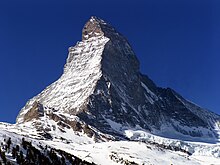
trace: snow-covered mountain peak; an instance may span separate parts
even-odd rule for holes
[[[69,52],[62,76],[55,82],[49,86],[39,94],[28,101],[24,108],[20,112],[17,118],[17,124],[23,124],[32,122],[31,126],[41,132],[46,130],[48,134],[54,135],[53,129],[55,124],[62,131],[64,126],[74,131],[84,133],[97,140],[118,139],[123,139],[128,138],[125,132],[130,129],[134,130],[138,129],[147,131],[165,137],[190,140],[194,139],[206,141],[218,141],[219,137],[219,129],[220,117],[214,113],[208,112],[202,108],[186,100],[170,88],[165,89],[158,87],[146,76],[140,73],[139,66],[139,62],[134,52],[125,37],[116,31],[111,25],[96,17],[91,17],[85,25],[83,29],[83,39],[74,46],[69,48]],[[203,117],[208,115],[208,119]]]
[[[55,149],[51,149],[49,153],[57,153],[61,160],[69,164],[74,160],[73,164],[79,164],[79,160],[99,164],[168,164],[172,162],[175,164],[201,164],[205,164],[210,163],[208,157],[213,163],[219,162],[220,154],[220,147],[218,143],[220,138],[220,116],[204,109],[196,105],[185,99],[171,88],[163,88],[157,87],[153,81],[147,76],[140,73],[139,66],[139,62],[134,52],[125,37],[116,31],[111,25],[96,17],[91,17],[85,25],[83,29],[82,41],[77,42],[75,46],[70,47],[63,73],[59,79],[46,88],[36,96],[29,100],[22,109],[17,117],[16,124],[0,123],[0,140],[6,142],[6,136],[11,137],[12,143],[21,142],[22,137],[29,139],[38,148],[44,148],[44,155],[46,150],[47,145]],[[65,154],[59,151],[59,149],[76,156],[73,157]],[[10,159],[13,157],[7,153],[6,157]],[[0,147],[5,152],[6,145]],[[23,150],[28,160],[28,152]],[[52,154],[51,164],[54,164],[52,159],[54,154]],[[66,159],[72,157],[69,161]],[[10,160],[12,163],[16,160]]]

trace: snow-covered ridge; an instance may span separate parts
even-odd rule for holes
[[[188,103],[184,99],[180,99],[172,89],[165,89],[157,87],[147,76],[140,74],[139,67],[139,62],[127,40],[120,34],[109,24],[98,18],[92,17],[85,25],[83,29],[82,41],[77,42],[76,46],[69,48],[69,54],[64,69],[63,75],[55,82],[49,86],[39,94],[30,100],[26,104],[17,117],[17,124],[28,122],[32,120],[46,120],[45,114],[49,116],[54,120],[61,120],[76,130],[80,130],[78,125],[83,125],[90,128],[95,128],[106,134],[112,134],[113,132],[121,136],[125,136],[120,131],[112,128],[109,122],[121,124],[126,127],[131,127],[135,128],[138,124],[143,129],[144,129],[161,136],[180,139],[191,138],[197,139],[203,137],[205,141],[218,141],[219,126],[213,126],[218,124],[220,117],[217,115],[212,115],[201,108]],[[69,115],[73,115],[77,119],[73,125],[72,118],[67,117],[63,118],[58,114]],[[210,119],[206,121],[203,117],[207,115]]]
[[[23,115],[29,111],[32,106],[33,102],[39,102],[46,107],[51,107],[56,110],[63,111],[69,111],[70,113],[74,113],[74,110],[78,111],[82,105],[86,102],[86,100],[92,93],[96,84],[97,80],[102,76],[101,67],[102,53],[104,49],[105,44],[107,43],[109,39],[103,36],[99,37],[93,37],[86,40],[80,42],[75,46],[69,48],[69,54],[67,60],[67,62],[65,66],[63,75],[55,82],[49,86],[38,95],[30,100],[20,112],[17,119],[17,123],[23,123]]]

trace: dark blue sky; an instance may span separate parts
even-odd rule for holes
[[[79,40],[81,40],[81,31],[86,21],[93,15],[100,17],[113,25],[116,29],[127,37],[140,61],[142,73],[147,74],[159,86],[172,88],[188,99],[219,114],[220,114],[220,49],[220,1],[216,0],[138,0],[113,0],[109,1],[97,0],[80,0],[76,1],[70,0],[64,0],[60,1],[52,0],[0,0],[0,70],[1,74],[0,79],[0,121],[14,122],[17,115],[20,110],[30,98],[42,91],[45,87],[55,81],[62,73],[65,62],[68,52],[68,47],[74,45]]]

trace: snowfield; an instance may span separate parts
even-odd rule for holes
[[[20,143],[23,136],[29,141],[31,141],[34,146],[38,148],[39,145],[48,146],[52,148],[59,149],[78,157],[89,162],[101,165],[114,165],[130,163],[137,164],[142,164],[149,165],[147,164],[158,165],[170,164],[181,165],[187,164],[194,165],[220,165],[220,144],[202,143],[196,142],[192,142],[170,139],[161,137],[142,131],[127,130],[125,133],[132,141],[115,141],[95,143],[93,139],[88,137],[85,135],[78,135],[73,132],[66,134],[58,133],[63,137],[68,136],[69,142],[55,137],[51,140],[42,139],[37,136],[37,132],[33,133],[34,132],[31,128],[25,127],[26,133],[22,130],[25,128],[16,128],[19,126],[5,123],[0,123],[0,141],[2,141],[6,138],[11,137],[13,143]],[[178,147],[184,150],[180,151],[170,150],[175,147]],[[164,146],[171,146],[171,148],[164,148]],[[28,135],[28,132],[31,133],[31,136]],[[70,138],[71,133],[73,138]],[[5,155],[10,158],[10,155]],[[14,162],[16,160],[11,160]]]

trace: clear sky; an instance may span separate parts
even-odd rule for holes
[[[0,0],[0,111],[0,121],[5,121],[13,123],[18,113],[28,100],[40,92],[47,86],[56,80],[62,73],[65,62],[68,52],[68,47],[75,45],[77,41],[81,40],[81,31],[86,21],[93,15],[100,17],[110,23],[128,39],[141,63],[141,69],[142,73],[146,74],[159,86],[172,88],[186,98],[199,105],[220,114],[220,22],[220,0],[214,0],[110,0],[48,0]]]

